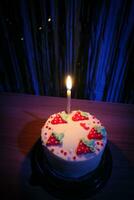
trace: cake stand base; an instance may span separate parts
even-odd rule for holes
[[[33,148],[31,159],[32,173],[31,177],[30,182],[33,185],[37,185],[42,187],[52,195],[58,198],[63,199],[77,199],[88,198],[95,194],[102,189],[108,180],[110,176],[112,169],[112,158],[110,150],[108,144],[106,147],[103,156],[99,165],[92,173],[89,173],[79,178],[67,178],[63,176],[60,176],[54,172],[48,164],[47,159],[45,165],[44,165],[42,157],[44,157],[45,156],[43,152],[42,147],[41,140],[39,139]]]

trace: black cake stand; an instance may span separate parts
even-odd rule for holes
[[[32,151],[31,162],[32,169],[32,173],[30,181],[32,185],[37,185],[42,187],[52,195],[58,198],[63,199],[81,199],[88,198],[100,191],[104,186],[108,180],[110,176],[112,169],[112,158],[110,150],[108,144],[107,145],[100,163],[96,170],[95,170],[91,173],[89,173],[79,178],[67,178],[58,174],[55,173],[48,164],[48,163],[46,158],[45,166],[43,160],[44,154],[42,148],[41,140],[39,139],[34,146]]]

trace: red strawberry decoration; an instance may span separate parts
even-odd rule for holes
[[[66,123],[68,122],[63,119],[62,118],[60,115],[61,114],[57,114],[51,122],[51,124],[61,124]]]
[[[84,154],[91,152],[90,148],[84,144],[82,140],[79,142],[79,143],[76,151],[77,155]]]
[[[95,128],[92,128],[89,133],[87,137],[89,138],[87,139],[102,139],[103,137],[103,136],[100,131],[99,133]]]
[[[93,140],[89,141],[85,140],[87,139],[84,139],[80,140],[80,141],[77,147],[76,152],[77,155],[90,153],[94,152],[94,141]]]
[[[73,116],[72,119],[74,121],[87,120],[89,119],[87,114],[84,112],[77,111]]]
[[[46,144],[49,145],[56,145],[60,144],[60,140],[59,142],[53,134],[49,137],[49,138]]]
[[[55,133],[52,133],[48,139],[46,145],[58,145],[62,143],[62,139],[64,136],[64,134],[63,133],[59,134]]]
[[[85,123],[80,123],[80,127],[81,125],[85,130],[89,130],[89,127],[85,125],[87,124]]]

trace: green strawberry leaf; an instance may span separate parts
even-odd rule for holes
[[[88,116],[87,112],[81,112],[82,116],[88,117]]]
[[[61,116],[63,120],[67,121],[68,116],[69,115],[65,113],[61,113],[60,116]]]
[[[94,126],[94,128],[98,131],[96,132],[103,134],[101,135],[105,137],[106,135],[106,131],[104,127],[102,126]]]
[[[57,134],[58,133],[53,132],[52,131],[52,134],[55,138]]]
[[[82,140],[85,145],[89,147],[94,147],[95,143],[94,139],[88,140],[87,141],[84,137]]]
[[[64,133],[60,133],[57,137],[57,138],[60,142],[63,138],[64,136]]]
[[[106,134],[106,130],[103,126],[101,129],[101,133],[105,138]]]
[[[94,139],[88,140],[87,141],[84,137],[82,140],[82,141],[84,144],[90,148],[92,152],[95,152],[96,148],[95,147],[95,140]]]
[[[57,140],[61,142],[64,136],[64,133],[61,133],[59,134],[55,132],[53,132],[52,135],[54,135]]]

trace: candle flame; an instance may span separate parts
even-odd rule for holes
[[[66,81],[66,85],[67,89],[71,90],[72,86],[72,80],[70,75],[68,75]]]

